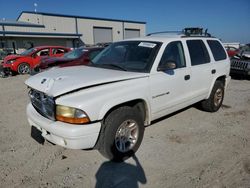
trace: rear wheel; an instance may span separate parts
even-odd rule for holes
[[[134,154],[138,149],[140,145],[143,138],[144,132],[144,127],[143,120],[139,112],[135,108],[124,106],[126,107],[121,107],[117,109],[110,113],[104,121],[102,127],[102,129],[98,143],[99,152],[105,157],[111,160],[115,161],[120,162],[125,160]]]
[[[216,81],[209,97],[209,98],[201,102],[201,105],[204,110],[210,112],[214,112],[218,111],[222,104],[224,97],[224,84],[220,81]]]
[[[21,63],[20,65],[19,63],[18,69],[18,73],[21,74],[26,74],[30,73],[30,65],[27,63]]]

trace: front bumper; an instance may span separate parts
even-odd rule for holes
[[[30,102],[27,107],[27,113],[28,121],[30,125],[35,127],[39,130],[41,131],[43,137],[47,140],[53,143],[67,148],[74,149],[84,149],[93,148],[95,145],[97,141],[101,127],[101,123],[99,122],[90,124],[82,125],[74,125],[57,121],[53,121],[46,118],[39,114],[34,108]]]
[[[250,74],[250,69],[244,70],[236,69],[232,69],[231,67],[230,72],[230,74],[234,75],[233,74],[248,76],[247,75],[249,76]]]

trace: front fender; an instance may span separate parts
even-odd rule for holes
[[[147,115],[150,110],[149,94],[148,77],[142,78],[125,81],[113,83],[105,85],[98,86],[91,88],[85,89],[62,96],[56,99],[56,104],[64,105],[74,107],[81,109],[86,112],[89,117],[92,121],[98,121],[102,120],[109,111],[113,108],[122,104],[135,100],[142,100],[146,103],[147,111]],[[151,117],[147,117],[147,119],[151,120]]]
[[[150,124],[148,123],[151,122],[151,109],[149,104],[149,100],[145,98],[135,98],[131,96],[129,96],[125,98],[118,98],[114,100],[111,102],[107,102],[105,103],[100,111],[98,118],[100,120],[102,120],[111,110],[112,109],[118,106],[126,105],[126,103],[129,103],[133,101],[141,101],[145,104],[144,105],[146,113],[146,124]]]

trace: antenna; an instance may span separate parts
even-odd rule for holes
[[[38,4],[36,3],[34,3],[34,8],[35,14],[37,12],[37,8]]]
[[[37,14],[37,10],[38,4],[36,3],[34,3],[34,11],[36,15],[37,19],[37,23],[39,24],[39,19]]]

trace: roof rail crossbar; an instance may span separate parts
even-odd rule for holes
[[[206,28],[205,32],[203,32],[203,28],[197,28],[192,27],[188,28],[184,28],[183,31],[184,35],[188,37],[191,36],[199,36],[208,37],[212,37],[210,33],[206,32],[209,30],[207,29]]]

